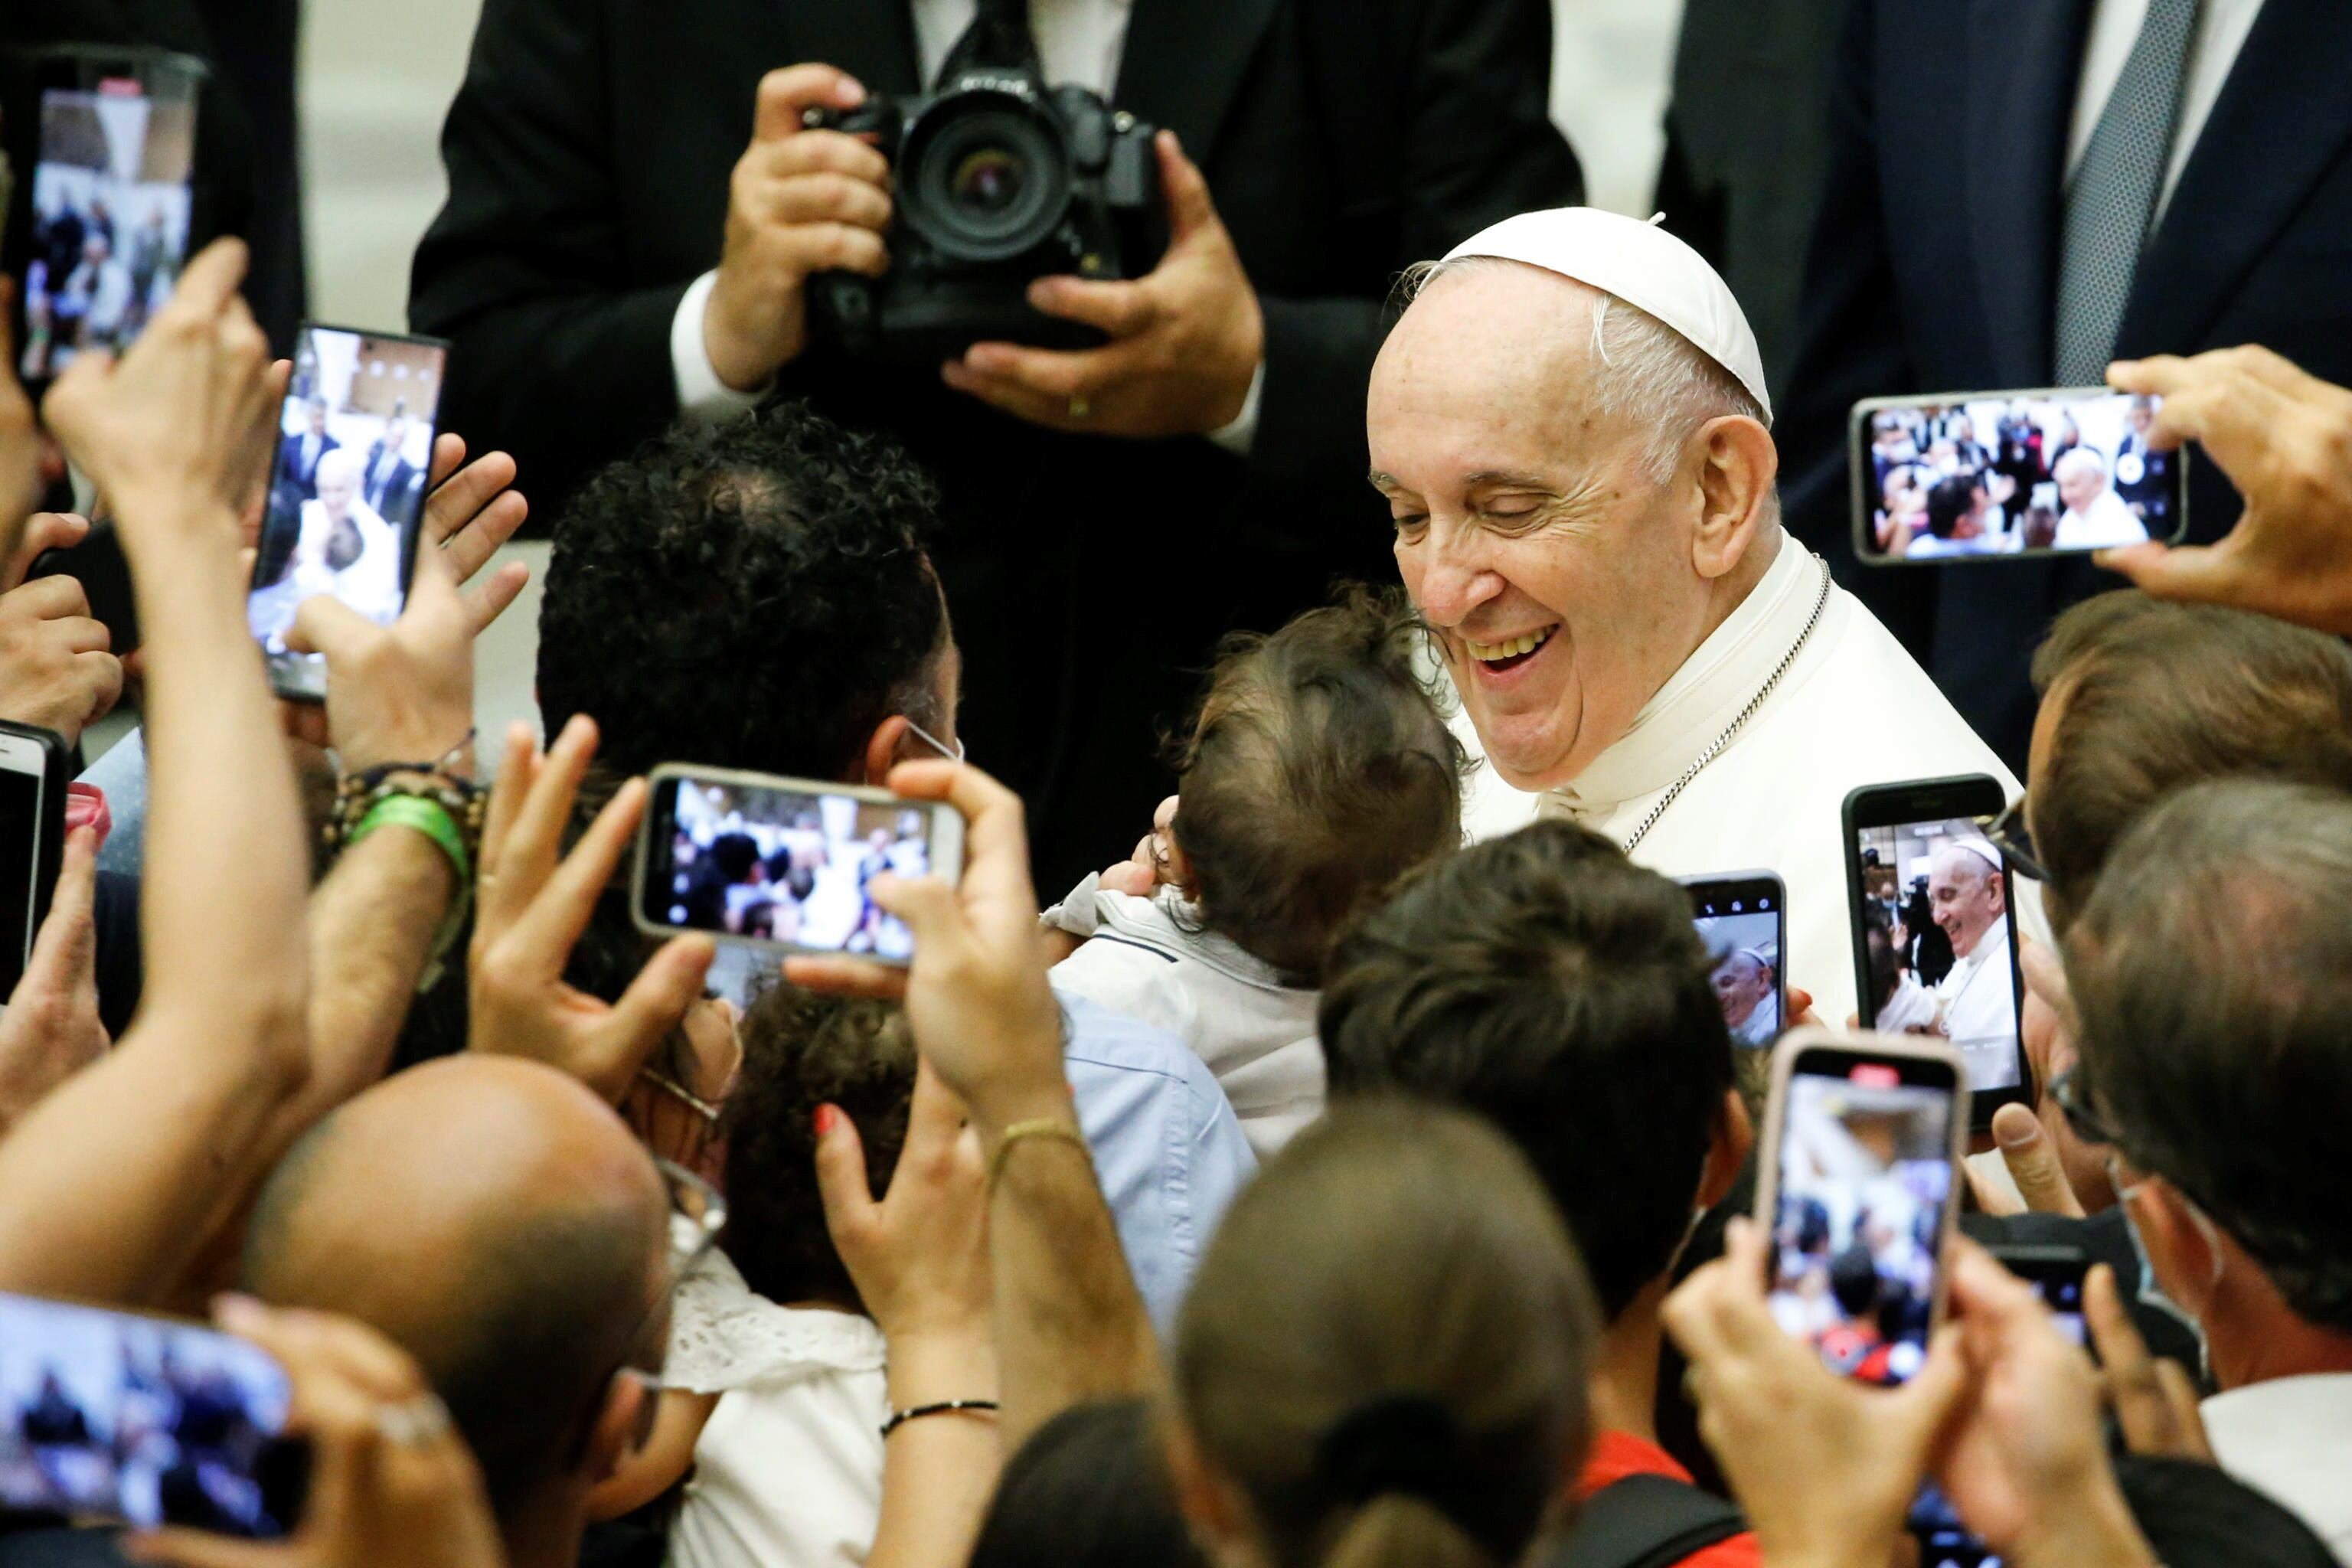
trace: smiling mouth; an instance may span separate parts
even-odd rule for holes
[[[1515,668],[1528,660],[1548,642],[1559,627],[1557,623],[1539,630],[1498,643],[1488,644],[1464,637],[1464,645],[1472,658],[1490,671],[1500,673]]]

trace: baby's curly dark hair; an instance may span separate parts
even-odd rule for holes
[[[939,495],[930,479],[894,443],[839,427],[797,402],[781,402],[724,424],[681,423],[595,476],[576,496],[556,530],[540,627],[537,690],[548,734],[583,711],[601,724],[600,765],[623,776],[673,760],[832,779],[851,771],[868,735],[895,711],[932,728],[941,722],[929,677],[944,639],[945,605],[923,544],[939,517]]]
[[[724,1111],[729,1219],[720,1244],[751,1289],[776,1303],[822,1301],[855,1309],[861,1300],[830,1239],[814,1172],[814,1112],[830,1103],[850,1117],[860,1136],[872,1190],[887,1188],[905,1139],[917,1070],[917,1052],[902,1010],[897,1004],[831,997],[779,984],[758,997],[741,1022],[742,1069]]]

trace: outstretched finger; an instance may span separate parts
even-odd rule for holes
[[[698,934],[672,938],[648,961],[614,1007],[608,1025],[622,1046],[606,1053],[608,1059],[591,1086],[617,1104],[635,1082],[647,1055],[679,1025],[700,997],[717,949],[713,939]]]
[[[487,880],[499,862],[514,820],[535,779],[540,752],[530,724],[518,720],[508,726],[502,753],[487,807],[478,859]],[[490,889],[486,885],[481,893],[486,906],[489,900]]]
[[[2118,573],[2152,597],[2188,603],[2228,603],[2237,574],[2228,554],[2216,546],[2172,546],[2152,542],[2095,553],[2095,563],[2104,569]]]
[[[464,460],[466,446],[462,437],[455,433],[445,431],[436,435],[429,455],[425,487],[428,492],[437,489],[457,471]]]
[[[1990,1130],[2004,1163],[2030,1212],[2081,1217],[2084,1210],[2071,1186],[2054,1144],[2033,1112],[2021,1103],[2001,1106],[1992,1119]]]
[[[67,838],[48,911],[43,920],[19,986],[30,990],[44,990],[56,995],[70,995],[89,979],[95,954],[94,900],[97,846],[95,830],[86,826],[75,829]]]
[[[816,1179],[828,1231],[839,1250],[849,1250],[878,1223],[878,1203],[873,1193],[861,1138],[852,1118],[834,1105],[820,1105],[814,1115],[814,1163]]]
[[[542,759],[530,790],[517,812],[501,851],[499,871],[501,894],[509,899],[533,900],[557,869],[563,831],[570,821],[583,780],[597,749],[598,731],[593,721],[583,713],[570,720]]]
[[[907,995],[908,974],[908,969],[863,959],[796,956],[784,959],[779,970],[784,981],[802,989],[826,994],[872,1000],[900,1001]]]
[[[502,564],[484,581],[467,589],[462,596],[469,637],[477,637],[510,607],[530,581],[530,567],[520,560]]]
[[[547,879],[543,888],[514,927],[524,950],[546,973],[557,973],[586,930],[642,817],[646,796],[646,781],[632,778],[614,794]]]
[[[289,651],[326,656],[331,670],[337,663],[347,659],[370,637],[383,635],[383,627],[334,596],[320,594],[302,601],[284,638]]]

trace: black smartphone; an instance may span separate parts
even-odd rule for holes
[[[697,931],[785,952],[853,955],[901,965],[912,959],[914,937],[905,924],[873,903],[867,885],[880,872],[957,880],[962,865],[964,820],[946,803],[903,798],[878,788],[671,763],[652,771],[633,883],[632,907],[637,927],[654,936]]]
[[[1852,410],[1851,448],[1854,540],[1858,558],[1872,565],[1927,564],[2074,554],[2150,541],[2177,542],[2188,529],[2187,450],[2155,451],[2147,435],[2162,399],[2094,388],[1956,394],[1864,400]]]
[[[178,1525],[250,1538],[283,1537],[299,1521],[307,1483],[307,1447],[286,1435],[292,1390],[276,1360],[254,1344],[199,1325],[36,1298],[0,1294],[0,1510],[114,1519],[141,1528]]]
[[[1787,1006],[1783,957],[1786,935],[1785,889],[1780,878],[1769,870],[1750,870],[1708,874],[1680,879],[1691,900],[1694,923],[1715,962],[1711,980],[1735,1047],[1752,1049],[1769,1047],[1786,1026]]]
[[[273,686],[282,698],[322,701],[326,673],[322,657],[291,651],[286,639],[300,604],[312,596],[331,595],[382,625],[399,616],[412,579],[448,346],[437,340],[306,323],[299,333],[293,371],[279,417],[279,432],[248,602],[248,625],[265,650]]]
[[[1988,1249],[2014,1275],[2034,1286],[2063,1334],[2073,1342],[2092,1351],[2084,1313],[2084,1282],[2090,1260],[2081,1248],[2066,1245],[2008,1244]],[[1907,1518],[1907,1527],[1919,1543],[1921,1563],[1930,1568],[1991,1568],[2000,1561],[1997,1553],[1969,1532],[1945,1494],[1931,1481],[1923,1488]]]
[[[65,836],[65,808],[71,752],[59,734],[34,726],[0,721],[0,1007],[4,1005],[24,974],[39,927],[48,910],[61,862]]]
[[[139,647],[142,636],[131,572],[118,530],[110,519],[96,519],[79,544],[43,552],[28,567],[27,580],[58,575],[72,576],[81,586],[92,617],[108,627],[111,652],[121,658]]]
[[[1874,1385],[1891,1386],[1908,1381],[1924,1364],[1929,1334],[1942,1315],[1945,1293],[1944,1252],[1957,1215],[1957,1182],[1968,1126],[1969,1092],[1958,1056],[1947,1042],[1929,1038],[1831,1032],[1809,1027],[1788,1036],[1776,1049],[1759,1165],[1757,1218],[1770,1237],[1767,1300],[1782,1329],[1811,1345],[1832,1371]]]
[[[0,264],[17,283],[17,374],[36,393],[84,353],[126,348],[169,297],[190,250],[198,97],[206,68],[193,57],[152,49],[70,47],[12,52],[0,68],[0,143],[16,176],[0,248]]]
[[[1940,1037],[1950,1041],[1966,1062],[1979,1130],[2001,1103],[2026,1100],[2031,1095],[2019,1025],[2022,994],[2013,909],[2014,882],[2003,856],[1983,835],[1979,821],[2003,810],[2006,792],[1997,779],[1981,774],[1864,786],[1847,796],[1843,811],[1860,1023],[1883,1033]]]

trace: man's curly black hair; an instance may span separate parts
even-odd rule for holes
[[[584,711],[599,721],[601,767],[622,775],[675,761],[833,779],[853,771],[866,739],[886,718],[901,711],[929,728],[942,723],[929,679],[942,641],[946,610],[923,543],[938,518],[939,494],[929,478],[893,442],[842,428],[792,401],[726,423],[678,425],[595,476],[573,500],[555,532],[541,619],[536,681],[547,733]]]

